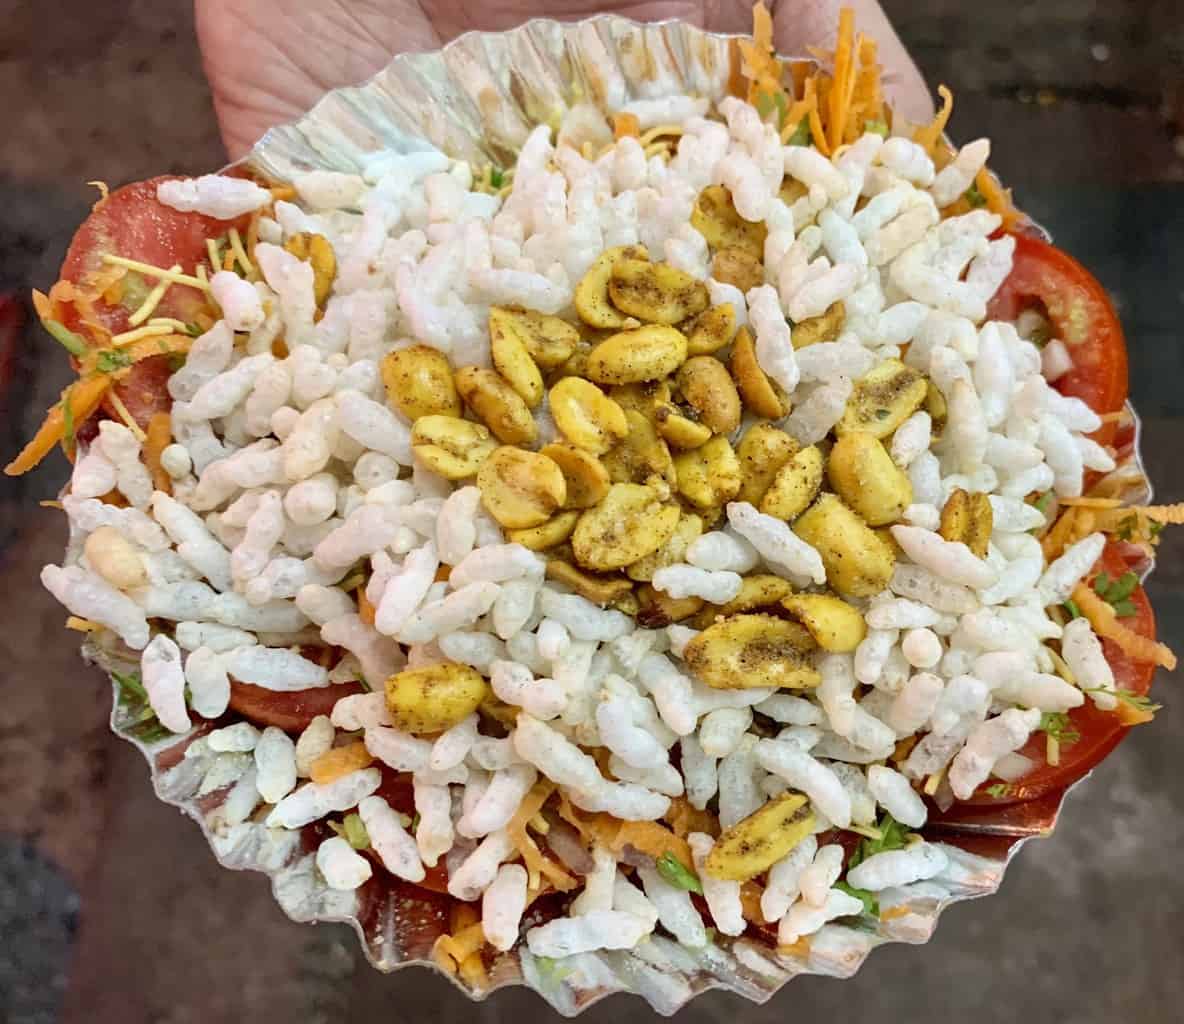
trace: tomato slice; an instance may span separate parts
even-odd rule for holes
[[[1006,797],[996,798],[986,794],[984,785],[968,802],[1002,804],[1031,800],[1067,786],[1080,779],[1106,757],[1128,734],[1130,727],[1124,726],[1114,712],[1100,711],[1088,697],[1085,704],[1067,713],[1073,728],[1081,736],[1075,743],[1060,745],[1060,764],[1054,767],[1046,764],[1046,737],[1036,732],[1019,752],[1039,764],[1031,773],[1010,786]],[[1104,652],[1113,671],[1116,687],[1142,695],[1149,691],[1155,668],[1154,664],[1132,660],[1110,641],[1103,639]],[[1143,636],[1155,638],[1156,628],[1152,608],[1143,588],[1139,585],[1130,598],[1136,610],[1135,615],[1122,619],[1123,624]],[[1129,564],[1119,546],[1113,542],[1107,545],[1099,562],[1099,569],[1117,577],[1127,570]]]
[[[1080,398],[1099,415],[1121,410],[1128,396],[1128,366],[1126,346],[1120,322],[1105,289],[1089,271],[1068,254],[1038,238],[1018,234],[1012,270],[988,306],[988,317],[1012,322],[1023,310],[1042,304],[1058,337],[1065,343],[1073,359],[1073,368],[1053,384],[1063,394]],[[1112,441],[1117,427],[1107,423],[1094,436],[1102,444]]]
[[[157,185],[176,176],[161,176],[123,186],[98,203],[74,235],[60,270],[61,279],[84,286],[90,276],[106,268],[101,257],[110,253],[164,268],[180,263],[184,273],[192,274],[197,264],[206,258],[206,240],[224,235],[231,227],[245,225],[245,217],[235,221],[223,221],[197,214],[180,212],[157,201]],[[207,304],[203,292],[181,284],[168,289],[154,314],[188,321]],[[99,296],[94,303],[94,317],[113,334],[127,329],[130,310],[121,305],[108,303]],[[65,310],[66,326],[86,334],[79,309]]]
[[[301,690],[281,692],[238,681],[231,680],[230,708],[260,726],[277,726],[287,732],[295,733],[303,731],[317,715],[328,715],[337,701],[348,695],[365,692],[360,683],[350,682]]]

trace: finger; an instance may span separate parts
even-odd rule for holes
[[[883,79],[885,96],[894,109],[910,120],[922,122],[932,118],[934,110],[931,94],[920,72],[905,48],[877,0],[775,0],[773,7],[775,41],[778,51],[786,54],[805,53],[807,45],[833,51],[835,45],[840,7],[854,7],[856,29],[876,40],[879,60],[884,70]]]

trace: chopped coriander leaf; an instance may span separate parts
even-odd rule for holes
[[[420,814],[417,810],[411,818],[411,823],[409,827],[409,831],[414,834],[418,829],[420,822]]]
[[[863,913],[879,918],[879,904],[875,894],[867,890],[855,888],[844,881],[839,881],[834,884],[835,888],[863,902]]]
[[[885,137],[888,135],[889,128],[887,122],[882,120],[866,120],[864,127],[865,132],[873,133]]]
[[[1006,783],[996,783],[986,788],[985,792],[990,796],[997,799],[1005,797],[1009,795],[1011,791],[1011,786]]]
[[[1043,712],[1037,730],[1045,733],[1062,745],[1071,745],[1080,739],[1080,734],[1074,727],[1067,713],[1061,712]]]
[[[343,825],[344,836],[354,850],[367,850],[370,845],[370,839],[365,826],[359,814],[355,812],[349,814],[344,818]]]
[[[492,168],[490,174],[490,183],[493,188],[499,189],[504,186],[505,178],[504,173],[500,170],[496,168]]]
[[[1153,714],[1162,709],[1162,705],[1154,702],[1147,696],[1124,689],[1109,689],[1102,687],[1086,688],[1084,692],[1090,694],[1108,694],[1124,704],[1136,710]]]
[[[1076,619],[1081,617],[1081,613],[1076,603],[1072,599],[1068,599],[1063,603],[1063,607],[1070,616],[1071,619]]]
[[[1149,538],[1156,538],[1163,529],[1165,524],[1157,521],[1150,521],[1148,526]]]
[[[111,676],[119,686],[121,699],[126,698],[130,701],[131,697],[143,702],[148,702],[148,695],[137,673],[124,674],[112,671]]]
[[[788,145],[809,145],[811,137],[811,132],[807,117],[802,119],[795,128],[788,141]]]
[[[204,332],[200,324],[194,321],[192,321],[185,324],[185,333],[191,337],[200,337]]]
[[[1133,593],[1139,582],[1137,574],[1132,571],[1127,571],[1107,587],[1105,592],[1097,591],[1108,603],[1114,604],[1127,600]]]
[[[1051,491],[1047,491],[1040,494],[1033,503],[1033,506],[1043,514],[1047,515],[1048,510],[1052,502],[1053,496]]]
[[[701,883],[696,874],[668,851],[656,860],[656,866],[659,873],[668,883],[677,888],[696,893],[701,895],[703,891]]]
[[[1095,578],[1093,588],[1097,594],[1105,599],[1107,591],[1111,583],[1111,578],[1107,572],[1101,571]]]
[[[81,357],[87,353],[88,347],[84,337],[70,330],[58,321],[50,319],[40,321],[48,333],[74,356]]]
[[[171,372],[175,372],[185,365],[186,357],[184,353],[177,352],[169,353],[168,361],[169,367]]]
[[[1115,536],[1119,539],[1128,541],[1132,539],[1138,526],[1138,520],[1136,515],[1132,513],[1121,520],[1118,524],[1115,530]]]
[[[907,844],[910,834],[906,826],[897,821],[887,811],[877,825],[882,837],[874,840],[865,838],[859,844],[848,863],[848,869],[877,854],[894,850],[903,849]]]
[[[112,373],[119,369],[132,365],[133,359],[128,353],[113,349],[101,351],[97,356],[96,369],[102,373]]]
[[[1120,618],[1133,616],[1137,614],[1137,607],[1132,601],[1125,599],[1112,603],[1116,616]]]
[[[973,208],[980,208],[988,204],[986,199],[976,185],[972,185],[963,195],[969,205]]]

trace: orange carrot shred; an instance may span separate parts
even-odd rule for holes
[[[1098,635],[1111,640],[1128,656],[1138,661],[1153,663],[1169,670],[1176,669],[1177,660],[1173,652],[1164,644],[1141,635],[1118,622],[1114,608],[1083,583],[1079,583],[1073,593],[1072,598],[1082,615],[1088,619]]]
[[[172,442],[170,414],[162,411],[154,414],[150,419],[145,432],[146,437],[143,447],[143,460],[150,473],[155,489],[171,495],[172,479],[161,463],[161,453]]]

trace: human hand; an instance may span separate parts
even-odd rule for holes
[[[547,0],[483,0],[477,5],[461,0],[319,0],[315,5],[303,0],[196,0],[198,35],[224,141],[232,159],[241,156],[269,127],[297,118],[330,89],[368,79],[398,53],[430,50],[468,30],[506,30],[540,15],[570,21],[609,11],[642,21],[681,19],[714,31],[743,33],[751,30],[751,5],[745,0]],[[772,3],[776,46],[780,53],[806,53],[806,46],[833,46],[840,5],[855,7],[857,27],[877,40],[887,96],[903,114],[919,121],[931,115],[933,107],[927,87],[876,0],[782,0]]]

